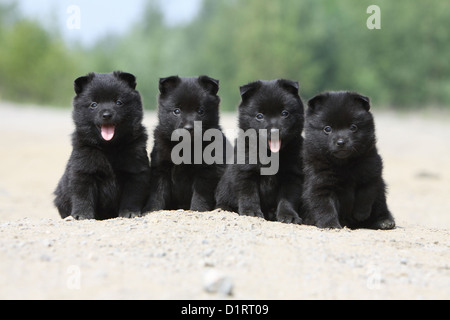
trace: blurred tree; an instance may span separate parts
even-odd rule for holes
[[[72,58],[61,39],[55,39],[36,22],[27,20],[19,20],[2,36],[2,49],[0,55],[0,90],[5,98],[21,102],[31,102],[39,104],[61,104],[66,102],[70,86],[68,80],[72,81],[73,74],[76,69]]]

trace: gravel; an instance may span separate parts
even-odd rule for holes
[[[321,230],[314,227],[283,224],[221,211],[203,213],[183,211],[159,212],[140,218],[103,221],[76,221],[71,218],[61,220],[52,203],[52,193],[70,155],[70,134],[73,128],[69,110],[22,108],[0,104],[0,143],[4,152],[0,160],[0,299],[445,299],[450,299],[450,171],[450,117],[440,112],[439,116],[382,112],[376,114],[379,148],[385,162],[385,179],[389,186],[388,204],[397,221],[398,228],[390,231],[356,230]],[[224,129],[235,128],[236,116],[225,114],[222,119]],[[153,130],[156,117],[154,113],[146,113],[146,123],[149,133]]]

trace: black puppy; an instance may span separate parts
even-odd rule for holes
[[[305,134],[304,165],[305,181],[303,197],[308,216],[306,222],[322,228],[340,228],[344,226],[353,228],[391,229],[395,227],[395,222],[387,207],[385,185],[382,176],[382,160],[377,151],[374,120],[370,111],[370,102],[368,98],[353,92],[327,92],[310,99],[306,117]]]
[[[227,165],[227,170],[220,182],[216,194],[217,207],[237,212],[242,215],[254,216],[282,222],[300,224],[302,221],[298,214],[301,206],[301,198],[303,178],[302,173],[302,148],[303,142],[302,133],[304,122],[304,111],[303,104],[299,95],[299,86],[297,82],[282,79],[270,81],[259,81],[251,83],[240,88],[242,101],[239,107],[239,125],[240,129],[235,148],[235,165]],[[271,156],[270,167],[275,170],[267,170],[269,165],[266,156]],[[245,143],[245,148],[240,147]],[[253,133],[256,139],[252,138]]]
[[[181,209],[197,211],[209,211],[215,208],[214,193],[218,182],[223,172],[225,151],[227,141],[223,134],[219,125],[219,107],[220,99],[217,94],[219,89],[219,81],[206,76],[191,78],[181,78],[177,76],[160,79],[159,113],[159,124],[154,132],[154,146],[151,156],[151,177],[152,185],[149,200],[145,210],[149,212],[161,210],[172,210]],[[209,144],[203,140],[204,133],[210,129],[220,136],[216,137],[221,155],[220,161],[212,162],[207,162],[203,157],[205,149]],[[186,148],[178,148],[183,144]],[[179,137],[184,134],[183,139]]]
[[[56,198],[54,202],[59,211],[62,219],[70,215],[77,219],[96,219],[100,220],[118,217],[132,217],[141,215],[143,207],[148,196],[149,162],[146,149],[147,137],[146,130],[142,124],[143,112],[140,94],[136,90],[136,77],[131,74],[117,71],[110,74],[91,73],[86,76],[76,79],[74,85],[76,96],[73,102],[74,107],[73,118],[76,128],[72,138],[73,150],[64,174],[55,191]]]

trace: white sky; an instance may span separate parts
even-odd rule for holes
[[[147,0],[48,0],[17,0],[20,9],[26,16],[38,19],[51,28],[59,28],[64,37],[69,40],[79,40],[84,44],[91,44],[100,37],[110,33],[122,33],[126,31],[128,27],[132,26],[135,21],[140,19],[142,11]],[[188,21],[197,13],[202,0],[162,0],[162,5],[167,23],[171,25]],[[68,8],[73,5],[77,6],[80,10],[80,29],[71,29],[67,27],[67,21],[71,19],[71,13],[67,12]]]

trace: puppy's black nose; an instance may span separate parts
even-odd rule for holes
[[[102,119],[105,120],[110,120],[112,117],[112,113],[109,111],[104,111],[102,115]]]
[[[344,139],[340,139],[336,142],[337,146],[341,147],[345,146],[346,142]]]
[[[189,131],[193,131],[194,127],[194,125],[189,123],[190,124],[186,124],[184,127],[184,129],[188,130]]]

